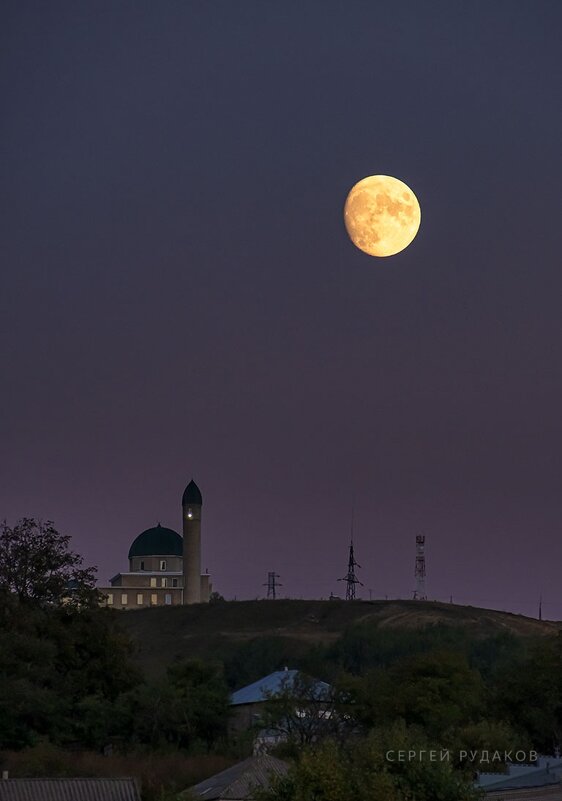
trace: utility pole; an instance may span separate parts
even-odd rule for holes
[[[363,584],[357,577],[355,571],[355,567],[361,567],[356,561],[354,555],[353,535],[354,521],[354,497],[352,501],[350,541],[348,563],[347,574],[343,577],[338,579],[338,581],[346,581],[346,600],[356,600],[356,590],[355,588],[357,584],[363,586]]]
[[[269,571],[268,574],[268,582],[262,585],[267,587],[267,599],[276,600],[276,592],[277,588],[284,586],[276,580],[281,577],[277,573],[276,575],[275,571]]]
[[[338,581],[346,581],[346,600],[356,600],[356,584],[363,586],[363,583],[356,577],[355,568],[361,566],[355,561],[354,552],[353,540],[351,540],[349,548],[348,566],[347,573],[344,577],[338,579]]]

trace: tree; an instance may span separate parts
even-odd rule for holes
[[[311,744],[327,737],[337,741],[343,740],[356,726],[350,714],[349,694],[345,688],[337,684],[328,685],[300,672],[290,681],[284,680],[279,691],[269,694],[260,721],[260,726],[278,733],[287,741],[300,747]]]
[[[366,738],[353,737],[341,746],[329,739],[303,750],[299,760],[291,767],[287,775],[273,780],[271,788],[260,792],[257,797],[262,801],[382,801],[475,801],[481,794],[472,787],[471,779],[464,776],[449,762],[418,758],[402,761],[389,758],[389,753],[400,751],[417,754],[429,754],[430,748],[426,739],[421,733],[398,722],[394,726],[374,731]]]
[[[45,738],[58,745],[77,740],[87,745],[103,745],[110,736],[121,734],[116,716],[111,713],[111,706],[141,680],[139,672],[131,663],[132,643],[118,625],[118,614],[102,608],[80,608],[70,605],[55,606],[21,603],[14,594],[5,597],[0,608],[0,749],[25,747]]]
[[[562,633],[557,638],[547,639],[535,645],[526,657],[498,672],[494,677],[491,689],[491,711],[497,717],[505,720],[526,740],[530,740],[535,748],[544,753],[554,753],[556,748],[562,743]]]
[[[403,718],[407,723],[422,726],[430,737],[437,741],[449,732],[478,720],[484,708],[484,685],[478,671],[471,669],[463,655],[452,652],[441,651],[416,656],[398,663],[388,671],[388,688],[390,695],[385,699],[381,698],[381,706],[391,718]]]
[[[18,749],[34,745],[45,735],[51,736],[56,732],[58,722],[61,718],[63,702],[51,688],[41,686],[25,677],[13,677],[8,679],[4,678],[0,683],[0,749]]]
[[[42,523],[26,517],[12,529],[6,523],[0,524],[0,748],[22,748],[47,737],[53,743],[76,741],[97,746],[105,742],[115,729],[111,708],[120,696],[140,682],[140,675],[130,662],[133,644],[119,627],[116,613],[100,608],[94,584],[94,569],[82,569],[82,559],[68,548],[69,538],[57,532],[52,523]]]
[[[167,677],[177,696],[176,715],[180,744],[188,747],[196,739],[202,740],[209,747],[218,739],[226,734],[228,717],[230,713],[229,694],[222,670],[219,666],[205,663],[199,660],[177,661],[168,666]]]
[[[354,717],[365,729],[389,724],[398,719],[403,719],[406,723],[423,727],[429,736],[436,741],[450,738],[456,730],[479,720],[484,710],[485,690],[480,674],[469,666],[463,654],[453,652],[441,651],[420,654],[398,661],[389,668],[372,671],[363,677],[353,677],[348,680],[349,693],[352,700]]]
[[[96,606],[100,596],[95,588],[95,567],[82,567],[82,558],[69,549],[70,537],[57,531],[51,521],[44,522],[29,518],[23,518],[12,528],[4,521],[0,525],[0,591],[9,595],[15,595],[21,603],[31,603],[42,606],[61,606],[67,604],[74,606]]]
[[[523,736],[506,722],[487,719],[469,725],[459,730],[452,738],[450,743],[451,751],[455,756],[456,760],[460,765],[460,756],[462,752],[475,752],[477,759],[469,761],[472,769],[482,771],[499,770],[497,761],[491,768],[489,761],[482,761],[482,755],[491,755],[497,752],[501,754],[522,750],[528,753],[532,748],[533,744],[529,738]]]
[[[253,682],[279,668],[280,665],[295,661],[294,645],[286,638],[265,635],[256,637],[241,644],[225,661],[225,676],[230,687],[236,688]]]
[[[195,660],[173,662],[168,668],[166,678],[141,684],[121,696],[116,705],[116,715],[130,740],[156,748],[173,745],[179,748],[189,749],[202,743],[209,748],[225,735],[229,711],[229,694],[221,671],[218,667]]]

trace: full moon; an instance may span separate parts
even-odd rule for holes
[[[404,183],[396,178],[384,175],[375,175],[364,178],[354,185],[347,197],[344,209],[344,218],[346,229],[352,241],[359,249],[372,256],[381,257],[393,255],[405,249],[415,238],[421,222],[421,213],[418,201],[411,189]]]

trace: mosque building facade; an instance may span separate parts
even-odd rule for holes
[[[108,607],[125,610],[147,607],[208,603],[212,589],[209,573],[201,574],[201,533],[202,495],[196,483],[192,479],[182,495],[182,523],[183,537],[174,530],[158,525],[144,531],[135,538],[128,552],[129,571],[117,574],[110,579],[109,586],[98,588],[104,597],[103,604]]]

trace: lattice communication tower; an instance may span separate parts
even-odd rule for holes
[[[413,598],[419,600],[427,600],[427,597],[425,583],[426,572],[425,553],[425,535],[416,535],[416,542],[415,576],[415,588]]]

